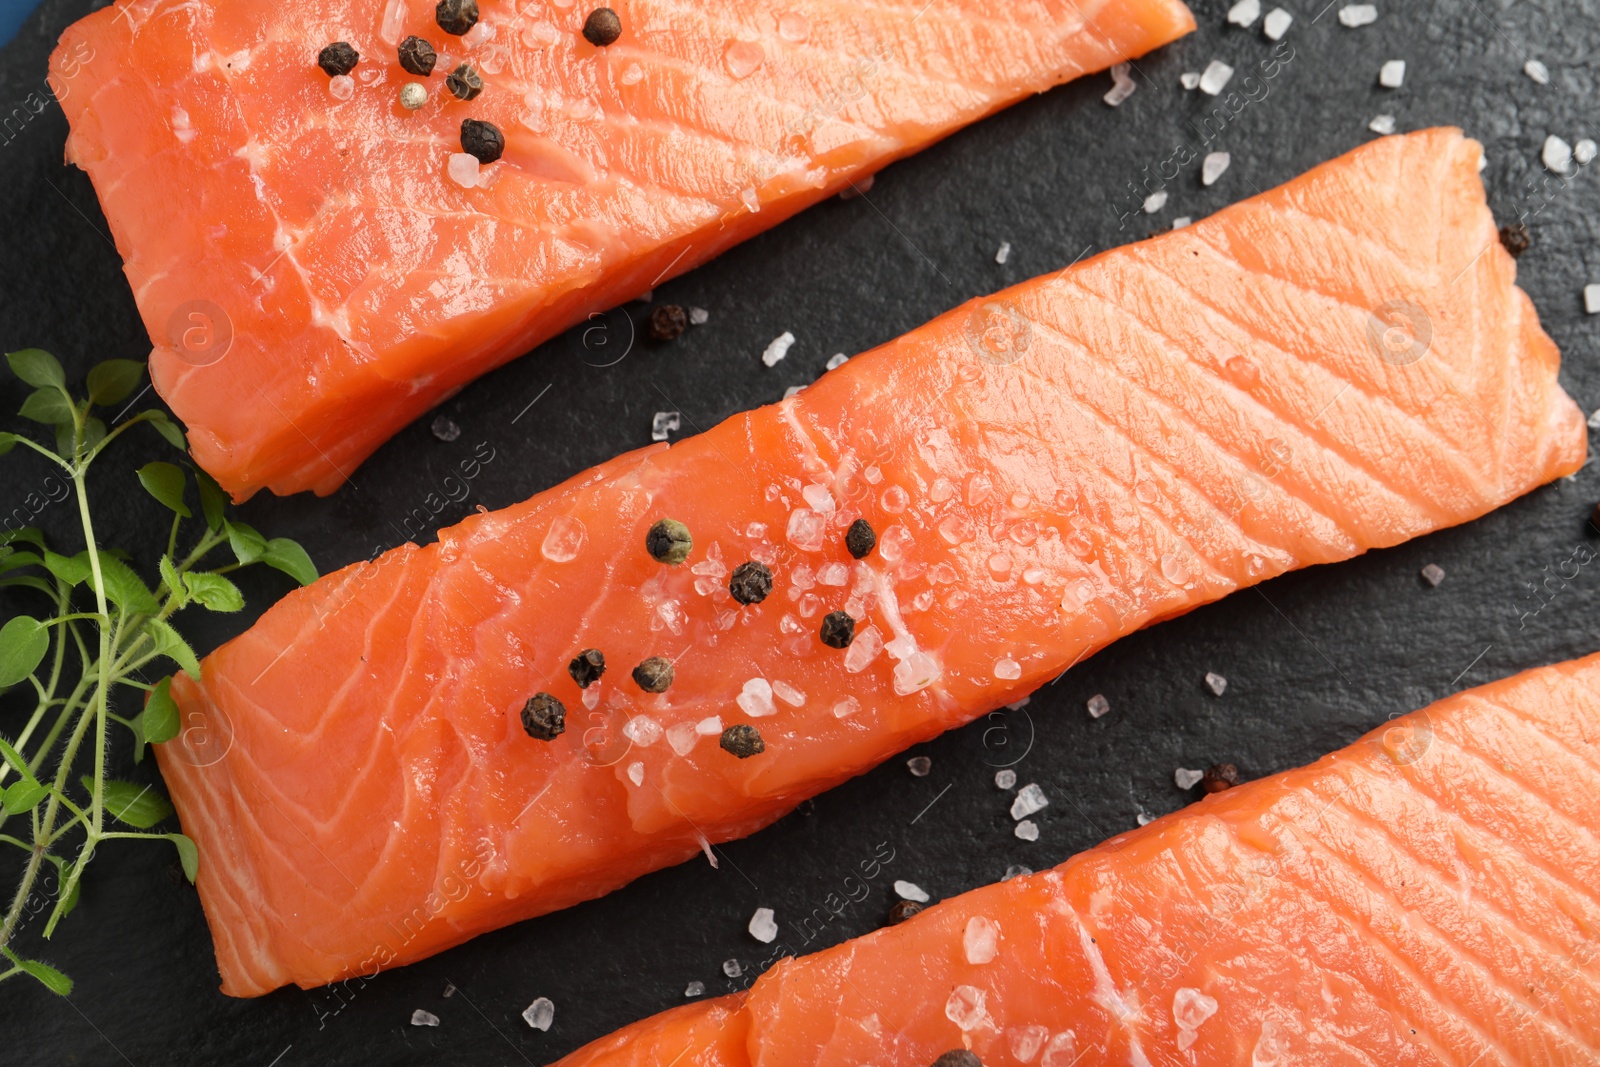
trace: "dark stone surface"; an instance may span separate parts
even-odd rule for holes
[[[891,906],[890,881],[907,877],[942,897],[997,878],[1012,863],[1041,868],[1195,797],[1174,787],[1173,768],[1229,761],[1250,778],[1307,762],[1386,719],[1460,688],[1594,650],[1600,578],[1588,567],[1535,616],[1526,586],[1573,553],[1600,485],[1592,467],[1471,524],[1348,563],[1295,574],[1125,639],[1048,687],[1024,710],[973,724],[922,748],[933,773],[914,779],[900,758],[820,798],[756,837],[723,847],[720,871],[698,861],[652,875],[605,899],[513,927],[377,979],[339,1001],[326,991],[283,990],[252,1002],[222,997],[200,906],[164,846],[105,846],[91,867],[80,907],[48,944],[28,929],[18,946],[67,970],[79,983],[69,1004],[25,980],[0,984],[0,1062],[23,1064],[543,1064],[618,1026],[682,1001],[685,983],[701,979],[714,994],[744,983],[772,954],[744,932],[754,907],[774,906],[793,950],[811,950],[875,928]],[[1372,116],[1392,112],[1402,130],[1456,123],[1488,145],[1490,202],[1503,223],[1527,211],[1534,246],[1520,261],[1521,280],[1565,355],[1561,380],[1586,409],[1600,401],[1594,350],[1600,320],[1582,314],[1581,287],[1600,278],[1595,173],[1538,194],[1544,136],[1593,137],[1600,6],[1593,2],[1383,1],[1377,25],[1346,30],[1322,1],[1291,0],[1293,58],[1216,141],[1234,160],[1218,185],[1202,190],[1194,166],[1173,183],[1167,211],[1118,229],[1119,190],[1185,142],[1205,150],[1190,122],[1214,102],[1180,91],[1177,76],[1220,56],[1243,70],[1270,52],[1259,33],[1225,26],[1223,0],[1200,0],[1200,32],[1138,63],[1139,91],[1116,111],[1099,102],[1110,81],[1102,74],[1034,98],[886,171],[866,199],[828,202],[660,290],[657,299],[708,308],[712,319],[669,346],[638,344],[615,366],[589,367],[576,331],[476,384],[442,408],[464,431],[446,444],[421,420],[383,449],[332,499],[256,500],[243,513],[259,529],[302,538],[325,571],[402,540],[406,517],[482,442],[496,454],[461,501],[431,522],[453,522],[473,506],[503,507],[648,439],[653,411],[681,409],[686,434],[814,378],[834,351],[856,352],[912,328],[958,302],[1132,239],[1179,214],[1202,216],[1367,140]],[[86,176],[60,164],[66,123],[53,103],[0,143],[0,347],[47,346],[77,370],[108,356],[144,357],[148,344]],[[44,87],[45,55],[60,30],[91,7],[82,0],[49,0],[0,56],[0,104],[7,113]],[[164,532],[158,508],[127,488],[132,467],[165,448],[150,437],[128,448],[95,487],[118,541],[149,560]],[[808,943],[793,928],[883,843],[894,851],[864,903],[852,905]],[[992,773],[1007,761],[1051,796],[1038,843],[1017,841]],[[250,608],[240,616],[182,620],[206,648],[238,631],[286,587],[275,574],[247,579]],[[46,472],[16,452],[0,463],[0,499],[12,508]],[[531,1031],[517,1014],[541,994],[557,1005],[550,1032]],[[788,358],[770,371],[756,357],[785,328],[800,338]],[[1409,62],[1404,89],[1379,89],[1377,68],[1391,57]],[[637,302],[610,317],[614,346],[649,313]],[[1538,87],[1520,69],[1533,56],[1549,64],[1552,84]],[[1083,705],[1097,691],[1111,699],[1112,714],[1092,722]],[[40,520],[64,539],[72,516],[59,506]],[[1430,560],[1448,572],[1436,590],[1417,577]],[[16,410],[23,388],[0,383],[0,409]],[[1204,690],[1207,669],[1230,679],[1223,698]],[[416,1007],[441,1017],[437,1030],[408,1025]],[[721,962],[743,960],[746,979],[725,979]],[[1014,247],[1004,267],[992,258],[1002,239]]]

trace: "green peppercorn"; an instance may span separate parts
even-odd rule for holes
[[[870,523],[864,518],[857,518],[847,530],[845,541],[847,549],[855,559],[862,559],[872,552],[877,542],[877,537]]]
[[[348,42],[338,41],[325,46],[318,54],[317,63],[320,68],[331,77],[347,75],[356,67],[359,61],[359,54]]]
[[[767,566],[757,561],[747,561],[734,569],[730,577],[729,590],[734,599],[745,605],[755,604],[762,601],[771,593],[773,586],[773,575]]]
[[[757,728],[748,724],[736,724],[726,728],[722,733],[719,744],[721,748],[738,758],[745,759],[765,751],[765,745]]]
[[[477,71],[468,63],[462,63],[446,79],[446,86],[457,98],[464,100],[472,100],[483,91],[483,81]]]
[[[528,700],[521,712],[521,721],[524,729],[531,738],[544,741],[552,741],[565,731],[565,708],[559,699],[546,692],[539,692]]]
[[[688,558],[693,544],[691,533],[683,523],[668,518],[657,521],[647,532],[646,547],[650,555],[657,561],[671,565],[681,564]]]
[[[598,47],[605,47],[613,43],[620,37],[622,29],[620,18],[616,11],[608,7],[602,7],[596,9],[589,14],[585,21],[582,32],[586,40]]]
[[[433,47],[428,41],[414,35],[406,37],[400,44],[398,50],[399,62],[403,69],[409,73],[425,77],[431,75],[437,63],[437,55]]]
[[[888,924],[897,925],[922,911],[924,906],[916,901],[900,900],[891,907],[888,914]]]
[[[984,1067],[979,1057],[969,1050],[963,1048],[950,1050],[942,1054],[933,1061],[932,1067]]]
[[[568,672],[579,687],[583,690],[600,679],[606,669],[605,657],[600,650],[591,648],[582,651],[569,663]]]
[[[506,143],[502,131],[493,123],[469,118],[462,121],[460,129],[460,141],[463,152],[473,156],[483,165],[494,163],[501,158]]]
[[[439,0],[435,9],[436,22],[445,32],[458,36],[464,35],[476,25],[479,20],[479,9],[477,0]]]
[[[632,671],[632,678],[641,689],[648,693],[663,693],[670,687],[674,679],[674,670],[672,662],[664,657],[654,656],[644,660]]]
[[[823,643],[830,647],[840,649],[848,647],[853,640],[855,629],[855,620],[843,610],[836,610],[828,614],[823,618],[820,629],[820,637]]]

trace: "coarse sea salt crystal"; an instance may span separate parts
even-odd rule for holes
[[[1227,16],[1228,23],[1244,27],[1250,27],[1261,15],[1261,5],[1260,0],[1240,0],[1229,9]]]
[[[1221,60],[1213,60],[1208,65],[1199,80],[1198,86],[1201,91],[1212,96],[1218,96],[1229,82],[1235,73],[1234,68]]]
[[[1341,8],[1338,17],[1341,24],[1348,28],[1357,28],[1372,24],[1378,17],[1378,12],[1376,6],[1371,4],[1351,4]]]
[[[909,772],[915,777],[926,777],[931,771],[931,759],[926,756],[910,757],[906,762]]]
[[[804,389],[804,385],[792,385],[786,388],[781,399],[788,400],[797,395]]]
[[[720,735],[723,729],[723,725],[720,716],[711,716],[698,721],[695,725],[695,732],[701,736],[713,736]]]
[[[520,1014],[529,1027],[541,1031],[548,1031],[553,1022],[555,1010],[554,1004],[548,997],[538,997]]]
[[[1267,14],[1263,24],[1263,33],[1269,39],[1275,41],[1281,40],[1293,22],[1293,16],[1282,8],[1276,8]]]
[[[816,573],[816,582],[820,585],[832,587],[842,587],[847,584],[849,575],[848,567],[844,563],[837,561],[831,561],[818,569]]]
[[[895,667],[893,674],[895,692],[899,695],[907,695],[925,688],[933,683],[939,676],[939,666],[936,660],[927,653],[919,651],[906,658]]]
[[[681,416],[679,412],[671,411],[667,412],[656,412],[652,419],[651,437],[653,441],[662,441],[667,440],[670,433],[678,431],[681,426]]]
[[[1212,152],[1205,157],[1202,167],[1202,185],[1209,186],[1214,184],[1228,168],[1231,162],[1231,155],[1226,152]]]
[[[581,551],[586,541],[586,528],[580,519],[570,516],[562,515],[554,518],[541,546],[541,554],[547,559],[553,562],[568,562],[575,558]]]
[[[1148,214],[1153,214],[1161,210],[1168,203],[1169,195],[1166,190],[1160,190],[1146,197],[1143,203],[1143,210]]]
[[[1022,670],[1020,664],[1008,656],[996,661],[993,672],[997,679],[1006,680],[1015,680],[1021,678]]]
[[[781,680],[775,680],[770,683],[775,697],[791,706],[798,707],[803,706],[806,701],[806,694],[802,691],[790,684]]]
[[[337,75],[329,79],[328,88],[330,96],[341,101],[350,99],[354,94],[356,86],[355,80],[347,75]],[[193,132],[189,135],[192,139]]]
[[[985,916],[973,916],[967,922],[963,937],[963,948],[967,962],[972,965],[985,965],[993,961],[998,954],[999,926]]]
[[[1445,579],[1445,571],[1436,564],[1431,563],[1426,565],[1422,568],[1420,573],[1423,578],[1431,587],[1436,587]]]
[[[1154,821],[1156,817],[1149,814],[1141,810],[1137,813],[1136,818],[1137,824],[1142,827]]]
[[[630,740],[642,747],[648,747],[663,736],[663,729],[657,721],[646,715],[639,715],[631,718],[624,726],[622,732]]]
[[[1014,835],[1019,839],[1032,842],[1038,840],[1040,832],[1036,823],[1029,819],[1025,819],[1015,824]]]
[[[860,703],[855,697],[846,697],[837,702],[831,711],[835,717],[841,719],[846,718],[860,711]]]
[[[843,365],[849,358],[845,353],[839,352],[830,357],[825,366],[826,370],[834,370]]]
[[[826,523],[823,517],[809,508],[796,508],[790,515],[786,529],[786,538],[799,550],[812,552],[819,551],[823,547]]]
[[[642,786],[644,778],[644,764],[640,761],[634,761],[627,768],[626,772],[629,779],[636,786]]]
[[[1187,91],[1191,91],[1198,87],[1200,83],[1201,75],[1197,72],[1183,72],[1180,76],[1180,83],[1183,89]]]
[[[477,157],[464,153],[451,153],[448,157],[446,170],[448,177],[462,188],[473,188],[477,186],[481,166]]]
[[[969,985],[957,985],[947,1000],[945,1007],[946,1017],[964,1032],[969,1032],[978,1028],[987,1017],[986,1006],[986,995],[984,991]]]
[[[1550,80],[1549,70],[1545,64],[1537,59],[1529,59],[1524,65],[1523,70],[1526,76],[1539,85],[1547,85]]]
[[[1589,417],[1587,421],[1588,428],[1592,430],[1600,430],[1600,408],[1597,408]],[[1597,297],[1600,297],[1600,286],[1595,286]],[[1589,313],[1594,313],[1593,309]]]
[[[1174,996],[1173,1018],[1179,1032],[1176,1042],[1179,1051],[1186,1051],[1195,1043],[1198,1027],[1218,1011],[1218,1002],[1197,989],[1184,987],[1177,990]]]
[[[1009,880],[1021,876],[1030,875],[1034,873],[1032,869],[1024,865],[1009,865],[1002,876],[1002,880]]]
[[[769,944],[775,940],[778,933],[778,927],[773,909],[765,907],[755,909],[747,928],[751,936],[762,943]]]
[[[1600,152],[1600,146],[1597,146],[1595,141],[1585,138],[1575,143],[1573,152],[1575,161],[1580,165],[1586,165],[1593,161]]]
[[[1191,225],[1193,220],[1188,216],[1182,216],[1174,219],[1172,225],[1174,231],[1183,229]]]
[[[728,959],[723,962],[722,967],[723,973],[730,978],[735,978],[740,976],[743,970],[742,965],[738,959]]]
[[[995,776],[995,783],[997,787],[1003,790],[1009,790],[1015,786],[1017,779],[1017,774],[1014,769],[1006,768],[998,771]]]
[[[1203,771],[1179,767],[1174,771],[1174,781],[1179,789],[1186,790],[1191,789],[1200,782],[1204,775]]]
[[[689,320],[692,325],[704,325],[709,319],[709,313],[706,309],[692,306],[689,310]]]
[[[424,1026],[437,1027],[441,1024],[438,1016],[432,1013],[422,1009],[416,1009],[412,1015],[410,1021],[412,1026]]]
[[[1012,1055],[1021,1063],[1030,1063],[1038,1054],[1049,1034],[1049,1030],[1045,1027],[1037,1024],[1030,1024],[1010,1030],[1009,1042]]]
[[[1103,97],[1104,103],[1112,107],[1117,107],[1129,97],[1137,89],[1137,84],[1130,76],[1131,64],[1125,62],[1116,64],[1112,67],[1110,73],[1113,80],[1113,86]]]
[[[1384,63],[1380,69],[1379,82],[1381,86],[1392,89],[1402,87],[1406,71],[1406,60],[1391,60]]]
[[[896,880],[892,887],[897,896],[904,900],[920,903],[928,903],[930,899],[929,894],[919,886],[914,883],[903,880]]]
[[[697,980],[688,983],[685,988],[684,995],[687,999],[704,995],[706,988],[704,982]]]
[[[1550,135],[1545,140],[1541,154],[1541,159],[1545,167],[1556,173],[1564,174],[1570,166],[1573,158],[1573,151],[1570,145],[1563,139],[1558,136]]]
[[[1378,115],[1367,124],[1370,131],[1383,135],[1389,135],[1394,133],[1396,129],[1396,121],[1393,115]]]
[[[997,250],[994,258],[996,263],[1003,266],[1007,261],[1011,252],[1011,244],[1007,241],[1002,241]]]
[[[1206,672],[1204,679],[1206,685],[1211,692],[1216,696],[1220,696],[1224,694],[1228,684],[1227,679],[1223,676],[1214,672]]]
[[[1109,700],[1102,694],[1094,694],[1087,702],[1087,709],[1091,718],[1097,719],[1109,713],[1110,709]]]
[[[1010,808],[1011,817],[1015,820],[1022,819],[1045,809],[1049,802],[1041,787],[1035,783],[1029,783],[1020,789]]]
[[[771,368],[785,358],[796,339],[792,332],[786,331],[768,343],[762,354],[761,359],[766,367]]]
[[[736,699],[736,703],[749,717],[756,718],[770,716],[777,712],[773,702],[773,693],[771,685],[765,678],[756,677],[745,682],[739,695]]]
[[[1600,314],[1600,284],[1589,284],[1584,287],[1583,294],[1584,305],[1586,313],[1591,315]]]
[[[801,495],[809,506],[818,513],[823,515],[830,514],[836,510],[836,503],[827,486],[821,484],[813,483],[804,487]]]
[[[855,636],[846,652],[843,666],[848,673],[858,673],[864,669],[882,652],[884,645],[880,631],[874,626],[870,625]]]

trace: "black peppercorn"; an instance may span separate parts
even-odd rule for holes
[[[1499,237],[1501,242],[1506,249],[1515,259],[1531,247],[1531,235],[1526,225],[1521,223],[1517,223],[1502,227],[1499,231]]]
[[[906,900],[899,900],[891,907],[888,914],[888,924],[893,925],[898,925],[923,910],[923,905],[914,901]]]
[[[421,76],[429,76],[437,64],[437,54],[429,42],[417,36],[409,36],[400,43],[398,51],[400,65],[407,72]]]
[[[348,42],[338,41],[328,45],[319,52],[317,59],[318,66],[330,77],[348,75],[359,63],[359,54]]]
[[[1240,776],[1234,764],[1214,764],[1206,770],[1201,780],[1200,785],[1203,792],[1209,794],[1220,792],[1238,785],[1240,781]]]
[[[728,727],[723,731],[720,740],[720,747],[741,760],[765,751],[765,745],[758,730],[750,724],[737,724]]]
[[[757,561],[748,561],[736,567],[730,576],[729,591],[738,602],[747,605],[760,603],[771,593],[773,586],[773,576],[767,566]]]
[[[582,32],[586,40],[598,47],[604,47],[613,43],[620,37],[622,28],[620,19],[616,11],[607,7],[600,7],[591,12],[585,21]]]
[[[528,700],[521,712],[521,721],[524,729],[531,738],[544,741],[552,741],[565,731],[565,708],[559,699],[546,692],[539,692]]]
[[[854,638],[855,621],[846,611],[838,610],[829,613],[823,618],[820,629],[820,637],[823,643],[830,647],[841,649],[848,647]]]
[[[953,1049],[942,1054],[933,1061],[932,1067],[984,1067],[979,1057],[968,1049],[962,1049]]]
[[[439,0],[435,10],[436,22],[445,32],[458,36],[466,34],[479,20],[479,9],[477,0]]]
[[[457,98],[464,100],[472,100],[482,92],[483,86],[482,78],[470,64],[462,63],[446,79],[446,86]]]
[[[490,164],[500,159],[505,147],[504,135],[498,127],[490,122],[472,119],[466,119],[461,122],[460,135],[460,143],[464,152],[473,156],[482,164]]]
[[[651,556],[659,562],[671,565],[681,564],[689,556],[693,543],[692,537],[687,527],[679,521],[668,518],[657,521],[649,530],[646,537],[646,549]]]
[[[568,672],[579,687],[584,689],[600,679],[606,668],[605,657],[599,649],[584,649],[569,663]]]
[[[680,305],[668,304],[655,307],[650,314],[648,336],[654,342],[669,342],[682,335],[687,329],[689,324],[687,314]]]
[[[877,542],[877,537],[870,523],[865,518],[857,518],[847,530],[845,541],[847,549],[854,558],[862,559],[872,552]]]
[[[663,657],[655,656],[643,660],[632,672],[632,678],[641,689],[648,693],[663,693],[670,687],[674,679],[674,669],[671,661]]]

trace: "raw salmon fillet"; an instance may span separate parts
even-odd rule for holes
[[[592,5],[562,0],[479,0],[483,19],[465,38],[443,33],[428,0],[122,0],[69,28],[52,59],[51,83],[72,125],[67,157],[91,175],[154,347],[149,366],[155,386],[187,426],[193,456],[239,500],[258,490],[330,492],[396,430],[471,380],[598,311],[615,306],[973,121],[1023,97],[1158,48],[1195,27],[1181,0],[885,0],[868,6],[831,0],[616,0],[623,36],[599,49],[579,34]],[[465,118],[495,122],[506,138],[505,155],[468,188],[446,175]],[[345,100],[315,62],[320,48],[343,39],[361,54]],[[412,33],[431,41],[441,56],[431,78],[404,73],[394,45]],[[445,89],[444,76],[464,61],[481,70],[484,92],[465,103]],[[415,113],[397,106],[400,85],[424,81],[431,101]]]
[[[986,1067],[1101,1065],[1216,1067],[1593,1065],[1600,1053],[1600,700],[1600,655],[1465,691],[1387,725],[1318,763],[1228,790],[1072,858],[1053,870],[1000,882],[944,901],[905,922],[805,957],[780,961],[746,992],[685,1006],[626,1028],[559,1061],[558,1067],[859,1067],[926,1067],[947,1050],[969,1048]]]
[[[202,858],[199,880],[227,993],[250,996],[292,981],[307,986],[423,956],[497,926],[571,904],[771,822],[799,802],[909,746],[1020,697],[1118,636],[1299,566],[1338,560],[1476,517],[1583,462],[1585,420],[1556,382],[1558,355],[1514,281],[1477,177],[1480,146],[1449,129],[1383,139],[1200,223],[974,302],[834,370],[788,401],[734,417],[704,434],[626,454],[510,509],[470,517],[425,548],[408,544],[292,593],[172,689],[195,731],[160,750],[165,780]],[[646,531],[667,516],[687,524],[695,543],[687,562],[669,567],[646,553]],[[527,736],[518,714],[542,690],[567,707],[568,732],[550,743]],[[771,565],[772,595],[745,609],[729,596],[730,569],[752,559]],[[628,674],[651,655],[673,660],[676,680],[664,694],[644,694]],[[719,730],[755,724],[766,752],[740,760],[719,747]],[[588,647],[604,652],[609,673],[581,692],[566,667]],[[848,650],[821,644],[823,616],[842,609],[859,622]],[[876,550],[855,562],[843,535],[861,517],[878,532]],[[1399,301],[1410,325],[1387,323]]]

